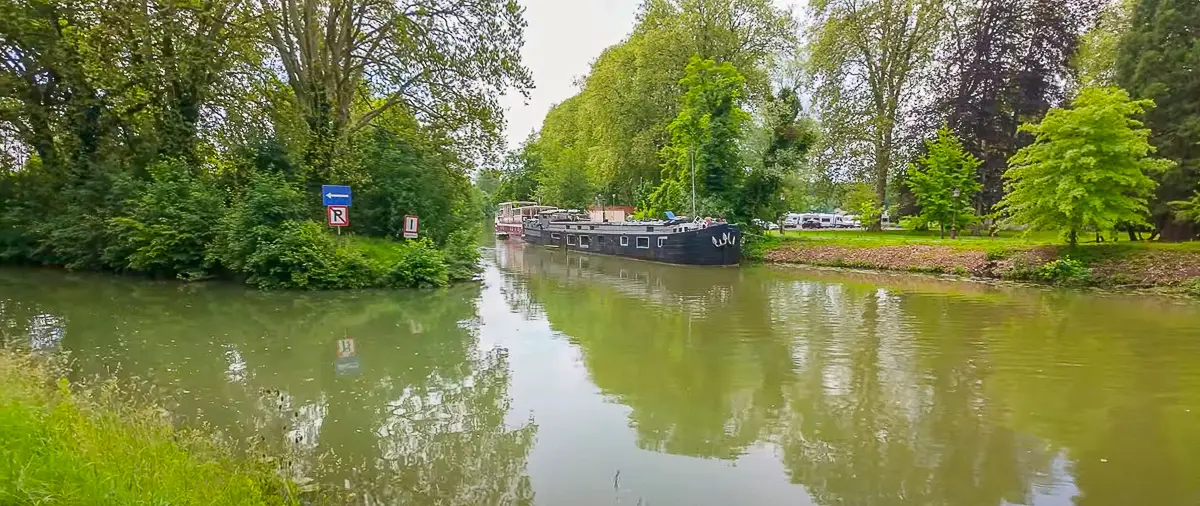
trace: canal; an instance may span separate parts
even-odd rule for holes
[[[1200,505],[1200,303],[1161,298],[956,282],[929,277],[762,267],[692,268],[548,251],[498,242],[487,250],[482,283],[426,292],[262,293],[226,284],[187,285],[47,270],[0,269],[0,336],[10,344],[67,351],[75,361],[74,376],[134,379],[186,424],[212,424],[242,442],[258,437],[287,455],[287,471],[302,481],[352,491],[361,504],[711,505],[758,504],[827,505]]]

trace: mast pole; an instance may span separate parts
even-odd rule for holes
[[[690,147],[689,154],[689,158],[691,173],[691,198],[692,210],[691,215],[693,220],[697,220],[696,209],[695,168],[694,157],[694,145]]]

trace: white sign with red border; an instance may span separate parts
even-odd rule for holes
[[[415,215],[407,215],[404,217],[403,238],[414,239],[418,237],[419,223],[419,218]]]
[[[327,207],[327,213],[328,225],[332,227],[345,227],[350,225],[349,219],[348,206],[332,205]]]

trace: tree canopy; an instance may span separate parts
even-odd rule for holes
[[[770,79],[770,63],[774,57],[793,51],[797,35],[796,23],[790,13],[776,8],[770,0],[734,0],[722,3],[709,0],[651,0],[644,3],[638,13],[637,23],[626,39],[607,49],[592,64],[590,74],[580,79],[580,93],[551,109],[533,143],[518,149],[523,152],[538,152],[541,160],[541,195],[547,199],[588,189],[593,202],[596,193],[629,205],[643,200],[663,181],[664,163],[669,160],[664,148],[673,141],[669,126],[677,118],[687,86],[681,85],[692,57],[733,65],[744,79],[743,100],[761,100],[772,94]],[[557,189],[552,186],[569,182],[575,187]],[[577,177],[586,174],[587,184],[576,184]]]
[[[974,216],[973,202],[975,194],[983,187],[976,179],[976,168],[983,162],[965,150],[961,142],[945,124],[936,133],[936,139],[926,142],[927,153],[909,168],[906,182],[915,194],[921,209],[920,215],[928,222],[938,223],[943,235],[947,226],[952,230],[952,238],[963,224],[970,222]]]
[[[1154,100],[1156,107],[1146,113],[1145,122],[1151,133],[1150,141],[1160,155],[1177,163],[1173,168],[1155,175],[1160,184],[1152,210],[1156,226],[1166,238],[1180,240],[1194,237],[1199,229],[1195,225],[1173,220],[1169,202],[1187,198],[1200,182],[1200,81],[1197,77],[1197,70],[1200,66],[1200,44],[1196,43],[1200,25],[1200,3],[1187,0],[1138,0],[1130,15],[1127,29],[1121,37],[1116,57],[1116,83],[1125,88],[1134,98]]]
[[[480,205],[467,173],[480,161],[496,156],[503,121],[496,97],[503,92],[522,93],[533,84],[519,57],[525,23],[520,5],[509,0],[309,0],[113,1],[0,0],[0,191],[0,260],[140,272],[167,277],[231,276],[264,286],[329,288],[384,284],[399,261],[346,237],[341,244],[316,220],[325,218],[315,188],[322,184],[350,184],[357,190],[352,231],[360,235],[396,238],[404,214],[421,214],[423,234],[446,253],[476,255],[457,240],[478,224]],[[432,258],[435,272],[443,251],[414,245],[412,260]],[[444,283],[445,276],[433,274],[433,284]]]
[[[1005,175],[1009,192],[999,204],[1012,221],[1039,229],[1064,231],[1071,245],[1076,245],[1078,233],[1089,230],[1111,230],[1119,223],[1146,223],[1148,215],[1148,202],[1157,185],[1151,175],[1165,171],[1173,165],[1169,160],[1150,157],[1155,150],[1148,142],[1150,133],[1141,122],[1133,118],[1154,105],[1151,100],[1131,100],[1125,91],[1114,87],[1084,88],[1069,109],[1052,109],[1041,123],[1022,125],[1021,129],[1034,135],[1034,142],[1021,150],[1010,161],[1011,167]]]

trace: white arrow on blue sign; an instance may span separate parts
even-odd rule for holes
[[[325,206],[350,206],[352,193],[350,186],[338,185],[323,185],[321,191],[323,202]]]

